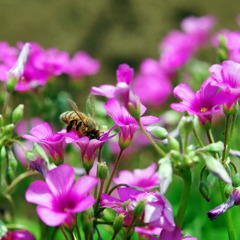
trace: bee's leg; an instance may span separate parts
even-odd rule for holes
[[[77,124],[76,129],[77,133],[82,124],[82,121],[81,121]]]
[[[71,130],[73,126],[76,121],[77,120],[71,120],[69,124],[66,129],[68,133],[69,131],[70,133],[70,129]]]

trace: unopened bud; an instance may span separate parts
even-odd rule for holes
[[[147,130],[155,139],[159,139],[162,140],[167,138],[168,134],[167,130],[165,128],[158,126],[149,126],[148,128],[147,126]]]
[[[93,209],[91,208],[87,209],[86,211],[82,212],[81,216],[82,224],[83,231],[89,235],[87,236],[90,236],[93,230]]]
[[[210,172],[207,177],[206,179],[208,186],[212,187],[212,185],[213,187],[216,182],[216,176],[214,175]]]
[[[180,121],[179,126],[180,134],[183,136],[185,136],[189,134],[193,129],[194,123],[193,125],[194,121],[194,120],[193,116],[183,116]]]
[[[9,92],[13,92],[18,82],[18,76],[16,76],[13,74],[9,72],[9,73],[6,83],[6,88]]]
[[[232,185],[228,184],[227,184],[224,189],[224,193],[226,198],[228,199],[231,194],[233,190],[234,189]]]
[[[199,191],[205,200],[209,202],[210,200],[209,194],[209,190],[208,186],[204,181],[200,181],[199,186]]]
[[[158,172],[158,176],[160,181],[160,192],[162,195],[165,194],[168,188],[168,187],[172,181],[172,174],[173,172],[171,162],[169,157],[168,155],[163,158],[159,160],[159,164],[160,164]]]
[[[23,117],[24,105],[22,104],[18,105],[14,110],[12,116],[12,120],[14,124],[15,124],[20,121]]]
[[[18,165],[18,162],[15,156],[11,150],[9,152],[8,150],[8,155],[9,165],[12,170],[15,171]]]
[[[237,174],[233,176],[232,181],[232,186],[236,188],[240,186],[240,175],[238,174]]]
[[[140,201],[139,201],[133,211],[133,216],[136,217],[140,217],[144,211],[145,209],[146,204],[146,200],[145,199]]]
[[[34,143],[33,148],[33,153],[37,154],[35,155],[39,155],[39,156],[47,161],[48,161],[48,157],[46,153],[42,147],[36,143]]]
[[[14,130],[14,124],[9,124],[5,126],[4,126],[3,130],[2,135],[8,137],[12,135]]]
[[[223,151],[224,147],[223,142],[219,141],[220,142],[212,143],[204,147],[197,150],[198,151],[205,151],[211,153],[218,153],[222,151]]]
[[[229,108],[228,108],[226,104],[225,104],[223,108],[224,112],[225,115],[228,116],[233,115],[237,115],[238,111],[239,105],[237,102],[236,104],[232,106]]]
[[[127,109],[131,115],[131,116],[137,120],[139,120],[139,119],[141,115],[141,104],[139,98],[136,96],[134,96],[134,100],[129,102],[127,106]]]
[[[102,162],[104,163],[98,163],[98,169],[97,176],[100,180],[104,180],[108,177],[109,173],[109,170],[107,165],[106,162]]]
[[[116,233],[120,231],[122,228],[124,220],[125,215],[121,213],[122,214],[116,215],[113,225],[113,228]]]
[[[180,150],[180,145],[178,141],[173,137],[169,136],[168,139],[168,146],[169,150],[181,151]]]
[[[10,185],[14,179],[15,177],[15,176],[14,172],[12,168],[8,167],[5,171],[5,179],[7,184]]]
[[[6,151],[6,148],[3,146],[2,145],[0,152],[0,162],[2,162],[6,159],[6,153],[7,155]],[[0,164],[1,164],[2,163],[0,163]]]

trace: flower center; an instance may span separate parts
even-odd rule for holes
[[[207,111],[207,108],[203,107],[200,109],[200,113],[201,111],[202,113]]]

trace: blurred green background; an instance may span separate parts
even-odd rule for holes
[[[212,15],[216,17],[217,23],[214,31],[224,28],[235,30],[239,29],[236,23],[236,18],[239,13],[239,2],[235,0],[230,1],[220,0],[211,1],[181,0],[170,0],[166,1],[154,0],[50,0],[0,0],[0,41],[7,41],[14,46],[17,41],[36,41],[45,48],[54,47],[67,51],[72,54],[79,50],[85,50],[93,57],[101,60],[101,70],[97,75],[88,77],[85,86],[90,90],[90,86],[105,83],[115,82],[115,74],[118,64],[125,62],[129,64],[137,70],[142,60],[147,57],[158,58],[159,54],[158,47],[161,39],[172,29],[179,29],[179,23],[185,17],[191,15],[197,16]],[[220,194],[213,195],[214,201],[209,204],[199,195],[197,188],[198,176],[195,176],[193,190],[185,223],[185,230],[200,240],[210,240],[214,239],[223,240],[227,239],[224,223],[224,215],[211,222],[207,218],[205,213],[220,203]],[[181,191],[181,184],[178,179],[178,184],[171,187],[168,196],[176,213]],[[233,212],[236,222],[240,221],[238,208],[234,207]],[[215,56],[206,56],[206,58],[215,59]],[[218,190],[217,186],[213,191]]]

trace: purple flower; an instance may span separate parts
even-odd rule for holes
[[[153,59],[146,59],[141,63],[140,70],[140,71],[133,81],[133,88],[134,92],[140,99],[143,104],[154,106],[159,106],[166,101],[167,97],[171,94],[172,90],[172,85],[169,78],[160,65],[159,62]]]
[[[67,143],[72,142],[77,139],[80,138],[73,132],[67,133],[63,130],[64,131],[60,132],[54,134],[50,126],[47,122],[46,122],[33,127],[30,131],[31,135],[23,135],[22,137],[32,142],[36,142],[41,144],[41,145],[49,154],[52,158],[55,164],[59,164],[63,162],[64,146],[65,148],[66,142],[66,138],[68,138]]]
[[[218,92],[218,87],[212,85],[212,79],[208,78],[203,84],[200,89],[200,90],[195,93],[193,91],[187,84],[183,83],[179,84],[174,90],[174,96],[184,100],[180,103],[172,103],[171,108],[177,111],[182,112],[187,111],[191,115],[197,115],[201,123],[204,124],[207,122],[211,122],[212,114],[213,114],[220,110],[220,106],[225,103],[229,101],[231,96],[222,92]]]
[[[95,199],[89,195],[89,191],[91,191],[97,183],[98,181],[95,177],[89,176],[84,176],[80,178],[74,183],[74,169],[70,165],[62,164],[56,168],[47,172],[46,178],[46,182],[42,181],[36,181],[31,184],[27,190],[25,196],[27,201],[33,203],[37,204],[37,213],[40,218],[46,225],[51,226],[57,226],[63,224],[63,223],[71,226],[75,218],[75,213],[81,212],[91,207],[95,203]]]
[[[152,240],[156,240],[158,239],[150,235],[155,235],[159,236],[159,235],[162,230],[162,228],[157,227],[153,227],[145,226],[143,227],[135,227],[134,229],[139,235],[145,239]]]
[[[132,139],[134,134],[139,128],[138,121],[137,123],[136,119],[131,116],[124,106],[121,106],[115,98],[113,98],[108,100],[109,101],[105,104],[105,108],[107,111],[107,113],[114,121],[120,128],[119,139],[119,145],[123,148],[124,148],[128,147]],[[140,117],[140,122],[144,125],[155,123],[159,121],[159,118],[152,116],[142,116],[144,117]],[[141,112],[141,116],[146,110],[146,108],[142,105]]]
[[[74,79],[78,79],[83,77],[87,75],[92,75],[96,74],[99,70],[100,66],[100,62],[97,60],[90,57],[87,52],[82,51],[78,51],[73,57],[68,64],[66,68],[66,73],[72,77]]]
[[[106,207],[111,208],[117,212],[118,214],[122,213],[126,215],[125,220],[125,224],[129,224],[131,222],[132,218],[133,211],[137,204],[139,202],[144,200],[146,203],[144,211],[140,218],[142,222],[150,227],[159,227],[171,231],[175,226],[172,214],[171,206],[167,199],[156,191],[148,193],[143,191],[139,191],[135,189],[126,187],[127,188],[119,188],[118,191],[119,199],[112,197],[106,194],[102,194],[101,201],[101,207]]]
[[[240,205],[240,188],[238,187],[239,188],[234,188],[234,189],[231,194],[228,200],[215,208],[211,210],[207,213],[209,219],[212,220],[216,218],[220,215],[225,212],[232,207],[236,205]]]
[[[235,62],[230,60],[226,61],[224,61],[221,65],[219,64],[215,64],[210,67],[209,70],[212,75],[212,84],[213,84],[218,87],[221,88],[224,93],[231,98],[231,101],[227,104],[229,108],[236,103],[237,100],[240,96],[240,63]]]
[[[153,164],[145,169],[135,169],[133,172],[133,173],[127,170],[120,171],[119,173],[119,177],[113,179],[116,185],[117,184],[127,184],[130,186],[137,187],[141,188],[146,191],[150,190],[155,187],[159,184],[159,180],[156,170],[157,165],[155,163],[151,163]]]
[[[171,231],[165,230],[165,229],[161,231],[159,240],[197,240],[197,238],[187,236],[182,238],[181,236],[182,234],[181,229],[177,227],[176,227]]]
[[[8,232],[7,232],[6,236],[0,239],[3,240],[35,240],[35,238],[33,234],[26,230],[14,230],[16,231]]]

